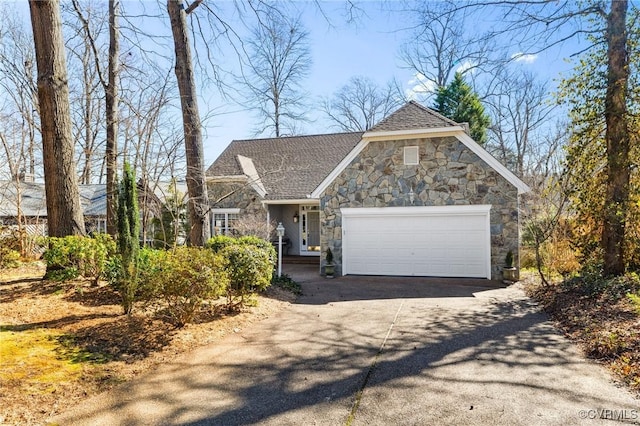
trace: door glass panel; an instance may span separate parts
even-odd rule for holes
[[[307,212],[307,226],[308,230],[307,235],[307,249],[310,251],[320,251],[320,217],[319,212],[315,211]]]

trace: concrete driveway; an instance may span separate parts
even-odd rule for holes
[[[288,309],[218,343],[201,349],[111,392],[92,399],[55,420],[60,424],[113,425],[226,425],[249,424],[282,425],[557,425],[613,423],[605,418],[630,423],[640,422],[640,407],[631,394],[615,386],[603,368],[583,358],[576,347],[563,338],[519,289],[487,287],[487,281],[426,279],[345,277],[327,281],[297,266],[285,271],[302,281],[305,295]]]

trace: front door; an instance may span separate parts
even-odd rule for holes
[[[319,206],[300,206],[301,230],[300,234],[301,238],[301,255],[320,255],[320,217]]]

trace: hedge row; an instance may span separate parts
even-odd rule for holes
[[[270,285],[276,258],[275,251],[269,242],[255,237],[215,237],[209,241],[206,248],[178,247],[169,251],[145,248],[140,251],[137,267],[137,280],[134,290],[134,301],[154,302],[163,307],[176,324],[183,325],[193,320],[204,301],[226,296],[228,309],[242,308],[255,294]],[[49,247],[44,256],[48,266],[50,279],[67,280],[82,276],[96,281],[105,277],[117,292],[122,290],[118,288],[122,266],[113,241],[109,236],[100,235],[96,237],[81,237],[49,238]]]

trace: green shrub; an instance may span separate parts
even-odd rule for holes
[[[274,265],[277,261],[277,254],[275,248],[271,242],[261,238],[253,236],[243,236],[236,239],[240,245],[250,245],[255,246],[265,251],[268,255],[270,260]]]
[[[531,248],[527,247],[522,247],[520,251],[520,265],[522,269],[528,269],[533,268],[533,269],[537,268],[537,263],[536,259],[535,250]]]
[[[7,247],[0,246],[0,268],[14,268],[20,265],[20,253],[17,251]]]
[[[226,258],[228,262],[228,271],[230,282],[227,291],[227,303],[229,308],[242,308],[247,301],[248,297],[252,295],[257,291],[263,290],[270,285],[273,272],[273,263],[271,259],[269,251],[253,245],[230,245],[221,251],[222,256]]]
[[[257,247],[263,250],[267,253],[273,264],[277,261],[277,253],[271,242],[255,236],[250,236],[232,237],[224,235],[220,235],[210,238],[205,246],[212,249],[215,253],[219,253],[227,247],[233,245],[248,245]]]
[[[584,270],[582,276],[570,279],[563,282],[564,289],[578,289],[586,295],[590,297],[598,297],[609,302],[616,302],[630,294],[638,294],[640,291],[640,277],[635,273],[630,273],[620,276],[607,278],[603,277],[599,268],[595,267],[592,269]]]
[[[636,314],[640,315],[640,295],[631,293],[627,293],[627,298],[629,299],[633,306],[636,312]]]
[[[139,253],[138,270],[138,290],[137,299],[145,301],[148,301],[158,297],[158,287],[156,282],[158,274],[167,267],[167,257],[170,253],[165,250],[160,250],[146,247],[140,249]]]
[[[228,246],[238,244],[238,239],[236,238],[224,235],[218,235],[209,239],[206,244],[206,247],[211,249],[215,253],[219,252]]]
[[[80,276],[93,279],[96,284],[103,275],[108,257],[115,251],[115,244],[109,235],[99,233],[95,238],[79,236],[51,237],[47,239],[48,247],[42,256],[47,264],[47,279],[63,281],[74,279]]]
[[[283,274],[279,277],[275,274],[273,274],[271,284],[282,288],[286,290],[291,292],[296,295],[302,295],[302,290],[300,284],[295,281],[287,274]]]
[[[132,296],[134,301],[151,301],[159,297],[156,282],[156,276],[165,266],[167,252],[164,250],[159,250],[146,247],[140,249],[139,253],[138,268],[138,284],[135,289],[135,293]],[[116,254],[109,258],[105,267],[105,275],[112,286],[117,287],[118,283],[122,282],[122,277],[123,269],[120,255]]]
[[[277,254],[271,242],[255,236],[242,236],[238,238],[220,235],[210,239],[206,244],[213,252],[221,254],[228,262],[228,272],[230,280],[230,284],[227,290],[227,301],[229,309],[236,308],[242,308],[251,296],[257,291],[263,290],[270,285],[274,266],[277,260]]]
[[[154,294],[167,304],[167,310],[172,319],[180,326],[184,325],[192,321],[204,300],[216,298],[226,293],[229,280],[226,268],[226,261],[221,255],[213,253],[211,250],[191,247],[177,247],[174,251],[166,252],[162,267],[150,266],[150,272],[149,278],[153,280]],[[150,261],[150,265],[159,259],[159,257]]]

